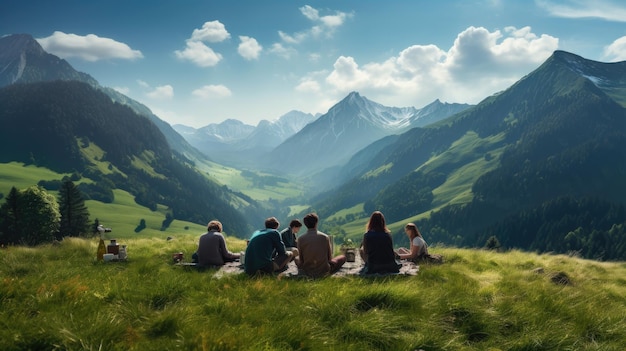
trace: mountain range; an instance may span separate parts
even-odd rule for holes
[[[429,235],[431,241],[462,246],[482,246],[489,238],[495,238],[504,246],[544,251],[579,252],[587,257],[613,259],[626,257],[626,212],[624,208],[626,200],[626,111],[624,107],[624,90],[626,86],[626,62],[608,64],[591,61],[567,52],[556,51],[545,63],[506,90],[487,98],[475,106],[424,128],[415,128],[399,136],[380,140],[359,152],[342,169],[356,172],[351,179],[317,198],[312,207],[324,217],[362,203],[364,215],[376,209],[383,210],[391,222],[414,220]],[[402,233],[398,233],[397,240],[405,240]]]
[[[227,158],[245,168],[288,176],[313,188],[308,196],[261,204],[273,211],[291,207],[303,209],[318,212],[326,228],[338,228],[334,235],[359,239],[362,224],[373,210],[383,210],[398,245],[408,244],[401,228],[408,220],[416,223],[429,243],[475,247],[490,245],[539,251],[567,252],[598,259],[626,259],[626,85],[626,62],[606,63],[592,61],[568,52],[556,51],[542,65],[505,90],[487,98],[476,105],[433,103],[420,109],[383,106],[353,92],[320,117],[293,111],[277,120],[288,121],[289,129],[273,122],[264,122],[255,127],[233,120],[195,130],[182,126],[170,127],[141,104],[90,81],[89,76],[67,69],[66,62],[37,49],[32,37],[0,38],[0,81],[7,85],[0,90],[0,115],[5,130],[0,140],[0,160],[33,163],[53,169],[75,170],[93,178],[101,187],[120,186],[135,194],[141,205],[167,204],[176,218],[185,218],[197,222],[208,213],[220,213],[229,226],[237,227],[242,233],[249,229],[249,219],[260,220],[261,206],[249,196],[233,192],[201,175],[194,167],[194,158]],[[105,149],[105,158],[86,158],[87,150]],[[206,142],[202,153],[192,144]],[[103,162],[108,165],[108,172],[100,169]]]
[[[274,121],[262,120],[255,127],[234,119],[228,119],[220,123],[214,123],[198,129],[178,124],[172,127],[193,146],[218,163],[236,167],[255,167],[263,156],[284,141],[297,133],[307,124],[315,120],[317,116],[299,111],[293,110]]]
[[[358,151],[369,144],[386,136],[402,133],[412,128],[426,125],[440,120],[468,108],[469,104],[443,103],[437,100],[423,108],[407,107],[402,108],[385,106],[367,99],[356,92],[352,92],[326,112],[318,117],[298,111],[291,111],[274,122],[263,120],[255,127],[244,124],[237,120],[227,120],[219,124],[211,124],[199,129],[178,125],[173,126],[189,143],[216,161],[230,166],[251,168],[271,172],[285,172],[298,176],[323,173],[343,164]],[[298,165],[295,167],[286,167],[286,165]]]

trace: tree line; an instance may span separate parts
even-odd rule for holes
[[[12,187],[4,202],[0,207],[0,245],[35,245],[61,239],[67,236],[73,237],[90,236],[94,231],[90,229],[89,211],[85,205],[83,196],[79,189],[69,178],[65,176],[58,190],[58,197],[56,198],[40,186],[33,186],[20,190]]]

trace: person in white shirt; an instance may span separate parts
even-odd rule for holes
[[[415,261],[427,255],[428,255],[428,248],[426,243],[422,236],[417,227],[414,223],[408,223],[405,227],[405,232],[409,238],[410,244],[410,249],[403,248],[399,248],[396,252],[400,259],[404,259],[412,261]]]

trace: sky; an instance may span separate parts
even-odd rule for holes
[[[370,100],[386,106],[421,108],[438,99],[443,102],[476,104],[485,98],[505,89],[538,67],[556,50],[564,50],[592,60],[610,62],[626,60],[626,2],[619,0],[324,0],[169,0],[134,1],[124,0],[9,0],[0,2],[0,35],[23,33],[31,34],[46,51],[67,60],[75,69],[89,74],[104,86],[113,88],[149,107],[157,116],[172,125],[181,124],[197,128],[235,118],[255,127],[261,119],[272,121],[293,110],[315,114],[324,113],[354,90]]]

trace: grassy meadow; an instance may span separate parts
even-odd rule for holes
[[[623,350],[626,337],[626,264],[590,261],[561,255],[537,254],[515,251],[500,253],[490,251],[434,247],[431,251],[445,255],[446,263],[439,265],[422,265],[417,276],[399,276],[383,278],[334,277],[318,280],[272,277],[252,279],[242,274],[220,274],[213,271],[201,272],[172,264],[171,254],[182,251],[188,259],[195,249],[197,235],[182,235],[170,240],[159,238],[128,238],[119,242],[128,245],[129,261],[106,263],[95,261],[97,240],[72,238],[57,244],[32,248],[11,247],[0,250],[0,350],[417,350]],[[243,250],[245,242],[228,236],[228,246],[233,251]]]

